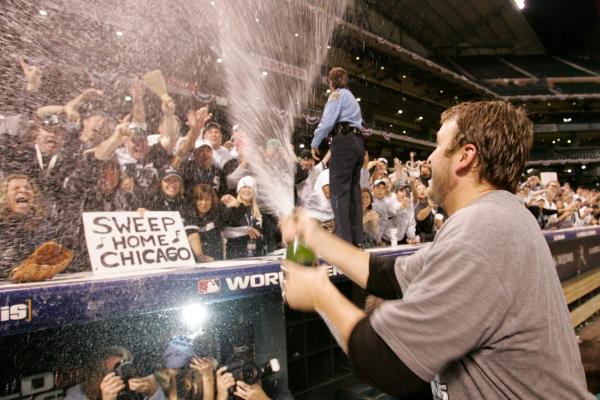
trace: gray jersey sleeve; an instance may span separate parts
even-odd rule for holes
[[[423,380],[430,381],[451,361],[459,359],[483,342],[494,332],[507,309],[502,299],[507,297],[502,283],[490,267],[491,263],[485,249],[478,245],[478,241],[467,241],[464,235],[465,229],[450,223],[441,232],[433,245],[396,264],[396,271],[405,297],[401,300],[387,301],[372,314],[371,321],[374,329],[410,369]]]
[[[421,271],[424,265],[427,252],[429,248],[430,244],[427,244],[416,252],[409,256],[403,257],[398,257],[395,262],[395,271],[396,277],[403,292],[405,292],[410,283]]]

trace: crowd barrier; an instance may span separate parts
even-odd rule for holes
[[[0,285],[0,351],[3,355],[3,369],[0,373],[0,400],[36,399],[62,400],[67,388],[80,381],[85,354],[93,354],[102,345],[120,344],[129,348],[135,356],[140,370],[150,373],[158,365],[166,341],[170,335],[183,333],[178,328],[180,310],[190,303],[202,303],[212,314],[212,327],[208,326],[199,350],[201,355],[210,355],[223,363],[235,343],[253,344],[258,362],[278,357],[283,368],[279,378],[287,385],[296,398],[326,397],[353,375],[348,362],[324,323],[316,314],[297,313],[282,305],[280,290],[280,256],[216,262],[175,269],[166,268],[105,275],[92,273],[62,274],[47,282],[19,284],[5,282]],[[570,309],[573,327],[579,325],[600,309],[600,226],[545,232]],[[404,256],[413,254],[420,246],[409,245],[368,250],[382,256]],[[331,278],[346,296],[353,296],[354,290],[345,276],[335,266],[328,266]]]
[[[58,275],[52,281],[24,284],[0,283],[0,336],[19,334],[32,331],[86,323],[99,320],[124,317],[180,307],[191,301],[199,301],[207,304],[232,300],[267,292],[279,291],[281,281],[280,260],[277,256],[252,259],[221,261],[178,269],[152,269],[136,272],[107,275],[84,273]],[[600,227],[582,228],[544,232],[556,264],[557,273],[564,285],[581,275],[600,267]],[[386,256],[401,256],[411,254],[421,246],[400,246],[369,250],[374,253]],[[342,280],[347,278],[334,266],[328,266],[332,280]],[[597,281],[599,276],[593,275],[593,281]]]

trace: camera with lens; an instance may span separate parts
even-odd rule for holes
[[[280,371],[280,365],[278,359],[274,358],[261,365],[258,365],[252,361],[243,359],[239,359],[230,363],[227,367],[227,371],[233,375],[235,381],[242,381],[250,385],[257,383],[262,378],[276,373]],[[235,386],[229,388],[229,394],[232,395],[235,391]]]
[[[128,383],[129,379],[136,377],[137,373],[132,361],[128,360],[122,360],[115,366],[114,371],[117,376],[121,377],[125,385],[125,391],[130,391]]]

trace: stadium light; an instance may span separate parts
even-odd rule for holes
[[[584,170],[586,169],[586,165],[581,165],[581,169]]]
[[[524,9],[525,5],[525,0],[514,0],[514,1],[516,5],[520,10]]]

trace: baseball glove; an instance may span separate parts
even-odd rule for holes
[[[11,270],[9,277],[16,282],[32,282],[41,281],[49,279],[66,268],[73,259],[73,252],[65,247],[55,242],[49,241],[40,246],[26,259],[19,265]]]

